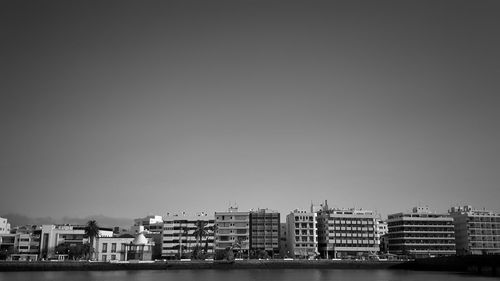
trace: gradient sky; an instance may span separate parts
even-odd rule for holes
[[[457,203],[500,211],[500,1],[146,1],[0,1],[0,213],[15,212],[33,216],[84,216],[98,214],[121,217],[133,217],[179,211],[224,211],[234,201],[243,210],[268,207],[286,213],[295,208],[308,208],[311,201],[318,203],[327,198],[330,206],[372,209],[384,215],[407,210],[420,203],[442,213]]]

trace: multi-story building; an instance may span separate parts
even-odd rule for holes
[[[279,249],[280,257],[284,258],[288,257],[289,252],[287,246],[287,224],[285,223],[280,223],[280,240]]]
[[[185,213],[179,214],[167,214],[163,219],[162,245],[161,256],[166,259],[175,259],[192,256],[191,255],[196,248],[197,249],[207,254],[213,254],[214,240],[214,235],[213,231],[214,223],[214,217],[202,212],[194,215],[189,215]],[[204,235],[200,238],[196,235],[197,229],[201,226],[204,230]]]
[[[377,220],[375,214],[371,211],[358,209],[329,209],[327,204],[325,203],[324,209],[318,213],[318,217],[319,251],[324,258],[338,258],[350,256],[357,256],[374,254],[379,251],[379,242],[377,238]]]
[[[256,253],[262,250],[266,251],[271,258],[279,255],[280,224],[280,213],[276,211],[271,211],[267,209],[258,209],[260,210],[250,212],[250,250]]]
[[[137,234],[142,232],[145,231],[148,233],[161,233],[163,230],[163,220],[162,216],[156,215],[151,215],[143,218],[139,218],[134,220],[134,225],[131,230],[132,230]],[[138,226],[143,226],[142,230],[138,228],[140,227]]]
[[[143,218],[139,218],[134,220],[134,224],[129,231],[135,236],[140,233],[144,234],[146,238],[154,240],[153,253],[153,259],[160,259],[162,255],[162,251],[163,229],[164,225],[162,216],[156,215],[151,215]]]
[[[11,231],[13,233],[5,234],[0,234],[0,252],[2,252],[2,259],[17,260],[37,260],[39,255],[40,233],[41,231],[39,227],[33,226],[28,226],[24,227],[17,227]]]
[[[9,224],[7,219],[5,218],[0,217],[0,234],[6,234],[10,233],[10,224]]]
[[[386,248],[385,241],[383,237],[388,234],[388,226],[387,221],[385,221],[381,219],[377,219],[375,224],[376,232],[375,238],[376,242],[379,246],[379,251],[382,252],[386,252]]]
[[[318,255],[317,218],[317,214],[313,212],[309,212],[302,210],[295,209],[294,211],[287,215],[286,219],[287,227],[287,256],[299,258],[312,258]]]
[[[424,257],[441,256],[452,255],[456,254],[455,245],[453,218],[446,214],[435,214],[429,211],[429,207],[415,207],[412,211],[407,213],[403,212],[394,214],[388,216],[388,228],[389,232],[388,236],[389,250],[390,254],[406,255],[417,258]]]
[[[475,255],[482,254],[496,254],[500,253],[500,214],[491,211],[474,209],[470,206],[464,206],[462,207],[452,207],[449,213],[453,218],[455,229],[455,233],[456,249],[458,254],[471,254]]]
[[[215,251],[224,251],[229,248],[232,249],[241,255],[244,253],[248,255],[250,247],[250,212],[239,212],[237,207],[230,207],[227,212],[215,212],[215,224],[216,228],[215,237]]]

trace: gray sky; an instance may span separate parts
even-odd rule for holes
[[[97,214],[122,217],[134,217],[170,211],[223,211],[231,200],[243,208],[270,208],[285,212],[327,199],[330,206],[371,208],[385,214],[404,211],[419,203],[441,212],[458,203],[499,210],[500,187],[500,1],[272,1],[228,1],[1,1],[0,6],[0,132],[0,213],[16,212],[34,216],[83,216]]]

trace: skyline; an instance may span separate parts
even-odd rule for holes
[[[332,207],[358,207],[388,214],[407,210],[420,203],[440,213],[457,204],[499,211],[500,191],[500,54],[500,4],[497,0],[472,3],[465,1],[373,2],[217,1],[154,1],[139,4],[129,1],[67,3],[63,1],[35,2],[2,1],[0,19],[3,27],[0,48],[0,92],[4,93],[0,107],[0,187],[0,214],[12,212],[32,216],[79,217],[101,214],[114,217],[134,217],[184,210],[213,212],[225,209],[230,201],[238,204],[240,209],[269,208],[284,213],[327,200]]]

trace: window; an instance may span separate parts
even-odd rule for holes
[[[116,260],[116,255],[111,255],[111,260]]]
[[[102,259],[105,263],[107,260],[107,255],[102,255]]]
[[[111,251],[112,253],[116,253],[116,248],[117,244],[116,243],[112,243],[111,247]]]
[[[107,252],[107,243],[103,243],[102,246],[102,252]],[[106,255],[103,255],[103,259],[105,256]]]

